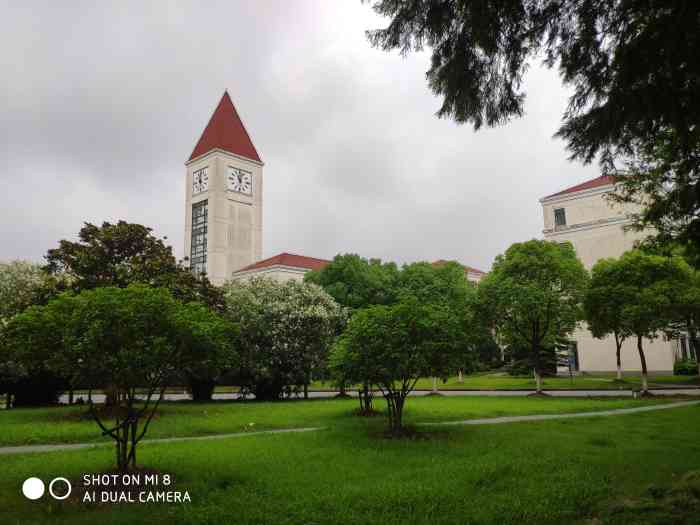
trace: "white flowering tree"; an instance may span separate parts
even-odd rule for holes
[[[240,328],[237,345],[240,354],[241,366],[238,379],[241,387],[255,395],[257,399],[278,399],[294,387],[307,387],[314,375],[320,373],[325,367],[329,349],[344,324],[346,317],[345,310],[327,293],[318,285],[291,280],[280,282],[267,278],[254,278],[246,282],[233,281],[225,285],[226,316]]]
[[[0,262],[0,322],[5,323],[12,317],[32,304],[36,299],[38,292],[44,281],[45,275],[40,266],[29,261],[18,261]]]

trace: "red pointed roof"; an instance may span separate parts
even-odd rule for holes
[[[195,147],[189,159],[190,161],[215,149],[220,149],[255,161],[262,162],[234,106],[229,94],[225,92],[221,99]]]
[[[556,193],[544,197],[545,199],[553,197],[576,192],[594,188],[603,186],[608,185],[614,184],[614,178],[609,175],[603,175],[601,176],[587,181],[571,187],[565,189]]]
[[[331,261],[323,259],[315,258],[287,253],[282,253],[275,256],[256,262],[237,271],[238,272],[253,270],[268,267],[280,265],[307,269],[312,270],[318,270],[328,265]]]

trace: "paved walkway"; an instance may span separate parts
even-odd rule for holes
[[[556,397],[633,397],[635,391],[630,389],[618,390],[607,390],[599,389],[588,390],[544,389],[547,394]],[[482,396],[509,397],[526,396],[534,393],[534,389],[512,390],[461,390],[445,389],[438,392],[446,396]],[[649,388],[654,395],[681,395],[700,396],[700,388],[696,387],[683,388],[676,387],[672,388]],[[331,398],[337,395],[338,391],[309,391],[309,398],[315,399],[322,398]],[[167,393],[163,396],[165,401],[185,401],[191,399],[189,394]],[[213,400],[233,400],[240,399],[240,395],[236,393],[214,393]],[[410,396],[420,396],[430,394],[431,390],[413,390]],[[93,401],[101,404],[104,400],[104,394],[93,394]],[[62,403],[68,403],[68,396],[64,395],[58,400]],[[357,391],[348,391],[351,396],[356,397]],[[74,397],[86,399],[85,395],[79,394]],[[247,399],[254,399],[252,395]]]
[[[473,419],[458,421],[441,422],[431,423],[418,423],[422,425],[483,425],[498,424],[527,421],[541,421],[545,420],[590,417],[605,416],[612,416],[635,413],[664,410],[700,404],[700,400],[689,401],[640,407],[599,411],[559,414],[515,416],[510,416],[491,418]]]
[[[511,416],[491,418],[473,419],[457,421],[426,423],[417,423],[421,425],[488,425],[527,421],[606,416],[611,416],[670,409],[700,404],[700,400],[688,401],[632,408],[562,414]],[[323,430],[326,427],[308,427],[300,428],[235,433],[188,437],[180,437],[153,439],[145,440],[141,443],[168,443],[173,442],[210,440],[272,434],[299,433]],[[6,455],[57,451],[81,449],[111,445],[111,441],[102,443],[61,444],[47,445],[33,445],[0,447],[0,455]]]
[[[305,428],[297,428],[250,432],[246,432],[222,434],[188,437],[181,437],[150,439],[144,439],[141,444],[154,443],[166,443],[184,441],[212,440],[271,434],[296,433],[311,432],[321,430],[325,427],[309,427]],[[13,446],[0,447],[0,455],[4,455],[71,450],[98,447],[112,445],[114,442],[109,442],[70,444],[38,445]]]

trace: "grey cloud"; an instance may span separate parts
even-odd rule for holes
[[[1,179],[0,259],[39,258],[61,238],[74,236],[82,222],[123,219],[147,224],[169,239],[181,257],[184,226],[184,163],[224,89],[228,89],[265,162],[264,255],[291,251],[324,258],[346,251],[403,262],[451,257],[484,270],[511,242],[539,236],[542,220],[537,198],[597,174],[594,167],[568,163],[562,143],[552,139],[567,98],[555,74],[535,65],[527,78],[528,100],[525,118],[504,127],[477,132],[433,116],[440,103],[427,89],[424,73],[429,64],[425,53],[404,58],[370,48],[363,31],[382,24],[365,3],[314,1],[296,2],[69,2],[0,2],[0,117]]]

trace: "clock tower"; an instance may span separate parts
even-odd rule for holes
[[[220,285],[231,278],[233,272],[259,261],[262,255],[262,207],[263,163],[229,95],[225,92],[197,143],[186,165],[185,255],[193,272],[198,274],[205,273],[214,284]]]

